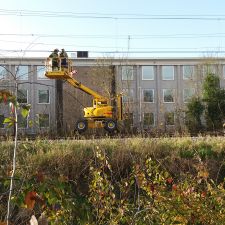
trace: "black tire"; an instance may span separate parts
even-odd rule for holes
[[[88,127],[88,123],[87,120],[83,119],[81,119],[77,121],[75,126],[75,130],[79,132],[80,133],[82,133],[86,131]]]
[[[112,133],[117,130],[117,122],[116,121],[112,119],[109,119],[105,121],[104,124],[104,129],[108,131],[110,133]]]

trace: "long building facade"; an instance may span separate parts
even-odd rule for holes
[[[124,127],[137,131],[156,132],[161,132],[180,131],[185,130],[185,113],[186,105],[192,96],[201,96],[204,77],[207,73],[214,73],[220,77],[220,84],[222,88],[225,87],[225,58],[148,58],[142,59],[138,58],[126,59],[112,58],[108,59],[80,58],[75,58],[71,60],[77,72],[76,79],[101,94],[112,98],[117,93],[123,93]],[[31,104],[31,109],[28,118],[24,119],[18,110],[18,127],[20,132],[26,134],[34,134],[50,132],[56,134],[59,130],[63,133],[72,134],[76,120],[82,117],[84,107],[92,105],[92,97],[71,86],[64,81],[51,80],[45,77],[46,66],[44,58],[0,58],[0,90],[9,90],[14,93],[17,92],[17,99],[20,104]],[[5,134],[10,130],[3,122],[5,118],[10,117],[10,106],[6,105],[3,102],[0,106],[0,134]]]

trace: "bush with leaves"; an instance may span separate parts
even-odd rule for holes
[[[205,78],[203,85],[203,101],[205,102],[206,106],[206,111],[205,111],[207,127],[210,130],[214,130],[221,129],[223,124],[223,120],[225,119],[225,90],[220,88],[220,82],[219,77],[214,74],[208,74]]]
[[[187,105],[186,118],[186,124],[189,129],[191,133],[197,133],[201,131],[202,131],[203,127],[201,120],[201,117],[204,111],[204,107],[201,101],[198,97],[193,97]]]
[[[205,77],[203,84],[203,92],[202,99],[199,97],[193,97],[187,105],[186,118],[186,124],[191,133],[197,133],[203,130],[201,119],[203,113],[205,118],[206,123],[206,127],[208,131],[217,131],[222,129],[225,118],[225,90],[220,87],[220,80],[218,76],[214,74],[208,73]]]
[[[188,175],[182,180],[176,180],[176,178],[172,178],[168,172],[163,170],[160,164],[150,158],[147,159],[144,165],[134,164],[133,170],[128,179],[121,180],[119,184],[114,183],[112,177],[110,180],[108,174],[113,173],[104,152],[97,150],[97,163],[95,167],[91,167],[92,180],[90,184],[90,195],[89,200],[93,207],[93,211],[94,224],[133,224],[137,225],[152,224],[199,224],[203,225],[216,224],[224,224],[225,218],[225,210],[224,206],[225,202],[224,196],[225,192],[224,187],[224,183],[217,185],[207,177],[209,175],[201,160],[196,168],[196,176]]]

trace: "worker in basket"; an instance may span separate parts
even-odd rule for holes
[[[58,55],[59,50],[57,49],[56,49],[49,55],[49,59],[50,57],[52,60],[52,70],[54,71],[59,70],[59,60],[60,62],[59,57],[59,53]]]
[[[61,62],[61,66],[62,70],[69,68],[68,67],[68,56],[65,50],[63,49],[62,48],[60,55]]]

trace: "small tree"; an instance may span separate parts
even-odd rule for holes
[[[10,106],[11,110],[11,116],[6,118],[5,118],[3,123],[8,125],[8,127],[14,126],[14,145],[12,163],[11,170],[10,183],[9,190],[9,194],[7,206],[7,214],[6,219],[7,225],[9,224],[12,208],[11,198],[13,193],[14,186],[13,188],[14,182],[14,178],[16,170],[16,155],[17,151],[18,123],[18,111],[20,111],[22,116],[25,118],[27,117],[29,113],[30,107],[29,105],[21,105],[21,107],[17,101],[17,88],[16,90],[16,95],[14,95],[7,90],[0,90],[0,104],[7,104]]]
[[[210,73],[206,75],[206,77],[203,84],[203,100],[205,103],[206,108],[205,109],[205,113],[206,123],[208,130],[214,130],[221,129],[222,127],[223,122],[225,114],[225,90],[220,88],[220,81],[218,76],[214,74]]]
[[[198,97],[193,97],[187,105],[186,118],[186,124],[187,126],[190,131],[195,133],[200,131],[204,128],[203,127],[201,120],[201,117],[204,111],[204,106],[201,101]]]

